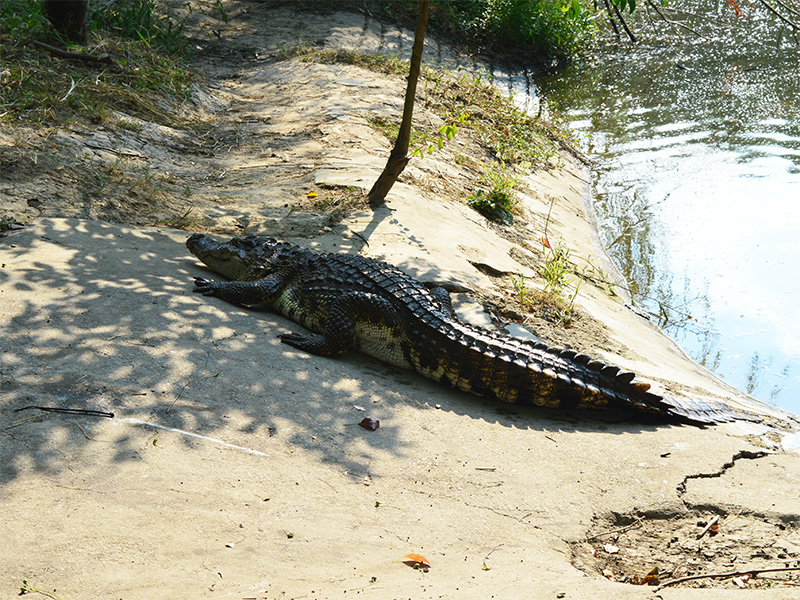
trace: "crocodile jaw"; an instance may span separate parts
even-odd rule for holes
[[[203,234],[195,233],[186,242],[187,248],[200,260],[216,273],[232,280],[240,280],[245,278],[250,269],[244,248],[235,246],[230,243],[220,243]]]

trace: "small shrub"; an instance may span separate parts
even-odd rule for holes
[[[473,208],[485,217],[496,222],[513,222],[513,212],[517,205],[517,200],[514,188],[518,182],[517,178],[509,173],[501,165],[501,169],[487,168],[479,181],[480,187],[473,191],[467,199],[467,204]]]

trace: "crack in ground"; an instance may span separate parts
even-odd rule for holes
[[[709,473],[699,473],[687,475],[676,487],[679,497],[685,494],[687,484],[690,479],[717,478],[722,476],[731,468],[735,465],[736,461],[744,459],[749,460],[761,459],[774,453],[767,451],[758,451],[742,450],[735,454],[729,461],[725,463],[716,471]]]

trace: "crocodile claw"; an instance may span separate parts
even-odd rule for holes
[[[201,293],[205,296],[216,296],[218,284],[214,281],[199,277],[194,277],[195,287],[193,291],[195,293]]]

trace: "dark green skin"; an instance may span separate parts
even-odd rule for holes
[[[246,237],[220,243],[202,234],[193,234],[186,242],[190,251],[215,272],[231,280],[222,282],[195,277],[195,292],[240,305],[267,305],[314,332],[280,335],[282,342],[314,354],[334,357],[354,348],[391,364],[410,369],[441,383],[503,402],[552,408],[627,409],[671,421],[703,424],[727,421],[751,416],[725,405],[664,397],[648,392],[649,384],[634,381],[635,375],[574,351],[520,339],[461,322],[453,312],[448,293],[439,287],[432,290],[389,264],[358,255],[320,254],[270,238]]]

